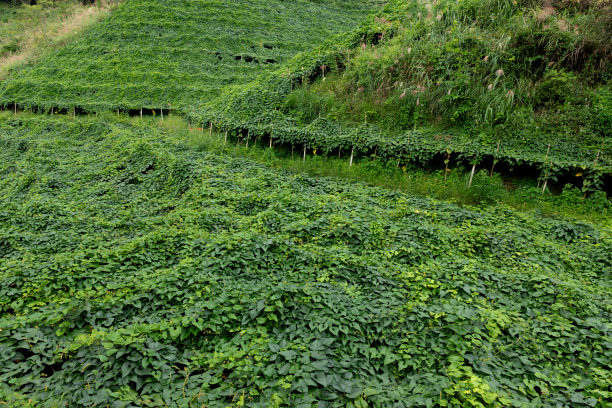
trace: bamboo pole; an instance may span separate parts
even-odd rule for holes
[[[548,175],[546,172],[544,175],[544,184],[542,189],[542,193],[544,193],[546,189],[548,178],[547,180]],[[551,145],[552,144],[549,144],[547,150],[544,161],[544,163],[545,165],[549,154],[549,153]],[[538,183],[538,189],[539,187],[539,181]]]
[[[493,162],[490,173],[490,177],[492,177],[493,173],[493,169],[494,169],[496,163],[495,158],[496,157],[500,147],[501,140],[499,140],[497,146],[495,153],[495,156],[493,159]]]
[[[445,167],[445,184],[447,181],[448,170],[448,166],[450,159],[450,153],[448,153],[446,154]]]
[[[600,156],[601,150],[598,150],[596,157],[593,163],[593,165],[596,165]]]
[[[468,189],[471,188],[472,183],[474,174],[475,172],[476,167],[476,163],[474,163],[472,167],[472,168],[468,184]]]

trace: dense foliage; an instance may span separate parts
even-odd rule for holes
[[[250,0],[230,1],[208,0],[185,0],[169,2],[158,0],[126,0],[110,17],[75,41],[13,77],[0,90],[0,105],[11,106],[15,103],[22,108],[83,110],[89,112],[120,109],[177,109],[213,97],[224,88],[245,84],[261,73],[274,69],[298,52],[321,43],[327,38],[356,25],[370,8],[365,1],[312,1]]]
[[[502,161],[506,166],[527,165],[540,168],[542,179],[554,179],[561,174],[582,176],[584,191],[601,189],[603,177],[612,173],[612,124],[612,90],[609,84],[612,56],[609,33],[612,29],[612,9],[603,3],[478,0],[454,1],[392,1],[383,12],[337,43],[336,49],[328,47],[301,56],[274,74],[262,77],[248,88],[226,93],[219,99],[203,103],[191,116],[194,121],[214,123],[234,130],[248,129],[251,138],[265,133],[285,143],[306,146],[329,152],[351,152],[363,156],[377,154],[385,159],[403,162],[427,162],[449,160],[464,162]]]
[[[0,117],[0,401],[10,405],[79,406],[354,406],[606,406],[610,402],[612,232],[611,228],[515,212],[503,207],[486,210],[461,207],[358,184],[279,173],[245,160],[194,150],[156,127],[119,120]]]

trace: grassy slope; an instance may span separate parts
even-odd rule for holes
[[[423,169],[417,165],[397,167],[396,163],[384,162],[376,158],[363,158],[349,166],[349,159],[322,155],[315,149],[308,149],[304,158],[300,149],[279,148],[275,143],[270,149],[269,138],[250,140],[239,139],[236,143],[227,140],[224,132],[210,132],[206,129],[192,127],[181,117],[171,116],[158,123],[171,133],[195,148],[227,155],[244,157],[272,168],[291,171],[299,174],[306,173],[313,177],[332,177],[356,181],[386,188],[460,204],[487,206],[508,205],[520,211],[530,211],[535,210],[548,217],[562,215],[570,218],[596,223],[608,223],[612,214],[612,202],[606,198],[606,192],[600,191],[586,197],[578,187],[565,185],[562,190],[548,190],[544,194],[532,179],[505,179],[494,173],[491,177],[490,168],[482,169],[474,174],[471,186],[468,187],[469,169],[454,168],[444,176],[444,169],[434,171]]]
[[[28,63],[33,63],[45,53],[62,46],[76,37],[86,28],[108,15],[115,1],[109,0],[98,0],[95,5],[83,5],[81,1],[75,0],[63,0],[58,2],[48,3],[43,6],[16,5],[7,3],[0,3],[0,81],[5,79]]]
[[[502,205],[484,209],[455,205],[355,183],[292,174],[211,151],[205,143],[140,122],[107,117],[100,119],[1,115],[0,126],[0,404],[52,406],[312,406],[385,406],[462,404],[468,406],[605,406],[610,399],[609,356],[611,326],[612,230],[607,220],[598,225],[515,211]],[[268,82],[226,90],[219,101],[269,102],[283,106],[296,78],[309,75],[312,67],[331,63],[320,55],[336,57],[351,40],[345,37],[339,49],[314,51],[291,61],[275,74],[283,87],[252,95]],[[58,95],[79,98],[93,108],[117,106],[101,103],[104,95],[128,108],[135,93],[120,94],[115,78],[107,77],[107,94],[76,95],[79,84],[62,83]],[[178,79],[165,89],[146,78],[148,96],[180,91],[187,82],[175,73],[142,64],[148,71]],[[129,43],[124,43],[120,60],[98,60],[109,73],[131,58]],[[79,41],[56,55],[65,62],[86,42]],[[121,36],[103,25],[94,29],[104,41]],[[151,1],[130,3],[154,15],[159,12]],[[26,75],[45,72],[56,61],[51,57]],[[144,28],[139,23],[129,24],[124,14],[125,34]],[[252,78],[241,61],[238,82]],[[194,94],[172,94],[186,104]],[[165,29],[187,30],[170,20]],[[30,99],[32,89],[14,88]],[[308,3],[312,8],[344,3]],[[155,20],[144,20],[149,30]]]
[[[507,166],[528,165],[541,169],[543,178],[580,173],[586,190],[591,191],[601,187],[602,176],[611,172],[612,92],[609,85],[612,53],[607,35],[612,24],[610,8],[596,6],[577,10],[562,4],[540,9],[541,2],[512,2],[492,0],[472,0],[460,2],[392,2],[382,15],[354,35],[354,48],[311,55],[290,66],[288,74],[278,73],[245,90],[201,106],[198,113],[192,115],[192,120],[213,121],[234,129],[249,128],[251,137],[270,133],[280,142],[306,146],[335,154],[353,150],[362,157],[376,153],[384,160],[407,162],[442,162],[445,155],[454,162],[502,161]],[[327,71],[323,80],[322,65]]]
[[[12,78],[0,91],[0,104],[7,105],[16,101],[21,106],[48,109],[52,107],[71,108],[75,106],[91,111],[114,109],[167,108],[184,108],[217,95],[224,87],[245,84],[261,73],[272,70],[293,55],[357,24],[369,9],[365,2],[360,0],[345,2],[316,2],[304,0],[286,1],[275,0],[257,1],[252,0],[230,1],[205,0],[168,2],[157,0],[127,0],[106,20],[89,31],[80,39]]]
[[[612,397],[609,391],[611,295],[611,227],[544,218],[499,207],[482,211],[361,185],[274,171],[248,161],[196,150],[157,128],[131,121],[4,116],[0,124],[0,400],[66,402],[70,406],[104,406],[110,403],[158,406],[269,406],[309,406],[316,401],[327,401],[327,406],[404,404],[539,405],[601,406]]]

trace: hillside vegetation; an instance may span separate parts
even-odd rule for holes
[[[222,98],[205,103],[191,116],[194,121],[210,121],[237,131],[248,128],[251,139],[265,133],[280,142],[333,154],[373,156],[403,164],[412,162],[445,167],[470,163],[490,167],[499,161],[506,169],[525,165],[541,177],[541,182],[556,180],[558,176],[572,177],[587,192],[602,188],[604,179],[611,171],[612,91],[609,84],[612,58],[612,9],[608,2],[562,2],[468,0],[462,1],[392,1],[380,14],[333,48],[301,56],[284,71],[261,78],[248,89],[225,94]]]
[[[3,118],[0,127],[0,400],[19,406],[44,400],[46,406],[312,406],[433,406],[604,406],[610,399],[610,290],[612,237],[610,228],[519,213],[503,207],[487,210],[460,207],[377,188],[283,173],[247,161],[192,149],[155,126],[113,119]]]
[[[244,85],[262,73],[275,69],[293,55],[323,42],[328,38],[357,24],[370,8],[366,2],[359,0],[331,2],[260,0],[223,1],[213,0],[185,0],[170,2],[158,0],[129,0],[121,4],[110,17],[84,34],[81,38],[12,77],[0,91],[0,104],[8,107],[16,103],[21,108],[34,108],[43,112],[54,109],[93,112],[109,110],[157,110],[182,108],[213,97],[226,87]]]
[[[108,16],[59,48],[56,41],[0,83],[0,155],[0,406],[12,407],[232,407],[496,407],[609,407],[612,400],[612,220],[604,184],[611,174],[610,7],[606,1],[392,0],[385,2],[326,0],[124,0]],[[538,183],[511,196],[536,204],[521,211],[502,203],[502,178],[493,171],[516,168],[541,175]],[[410,183],[423,194],[443,184],[436,198],[457,187],[466,198],[454,203],[410,193]],[[558,178],[576,180],[581,190],[566,187],[557,198],[541,192]],[[0,29],[16,23],[14,9],[0,8]],[[460,169],[474,165],[469,181]]]
[[[100,0],[93,2],[74,0],[64,0],[58,1],[44,0],[35,5],[30,5],[24,2],[10,0],[0,3],[0,80],[4,80],[28,63],[34,63],[43,55],[64,45],[76,37],[85,29],[107,16],[116,2],[115,0]]]

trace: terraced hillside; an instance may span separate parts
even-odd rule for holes
[[[158,0],[126,0],[109,18],[86,33],[83,37],[13,77],[0,90],[0,105],[11,106],[16,102],[20,108],[36,108],[45,111],[54,108],[70,110],[74,108],[88,112],[109,110],[170,109],[183,108],[200,101],[210,100],[225,87],[245,84],[261,73],[272,70],[300,51],[315,47],[337,34],[357,26],[372,7],[364,0],[322,2],[306,0],[246,0],[230,1],[208,0],[182,0],[170,2]]]
[[[367,186],[274,171],[249,161],[197,151],[153,125],[112,119],[71,119],[34,116],[0,117],[0,401],[11,406],[182,406],[352,406],[605,406],[610,400],[611,271],[612,233],[611,228],[515,212],[502,206],[489,209],[466,208]]]
[[[587,192],[601,189],[612,173],[612,89],[609,81],[612,75],[612,48],[608,37],[612,27],[612,5],[602,1],[470,0],[415,1],[391,0],[382,12],[333,48],[313,51],[286,65],[283,70],[262,77],[248,87],[224,93],[219,99],[202,102],[190,115],[192,121],[217,124],[253,138],[269,135],[279,142],[329,154],[362,157],[374,157],[399,164],[414,163],[446,169],[473,164],[490,169],[494,163],[507,170],[522,167],[540,178],[541,184],[561,178],[573,180]]]

